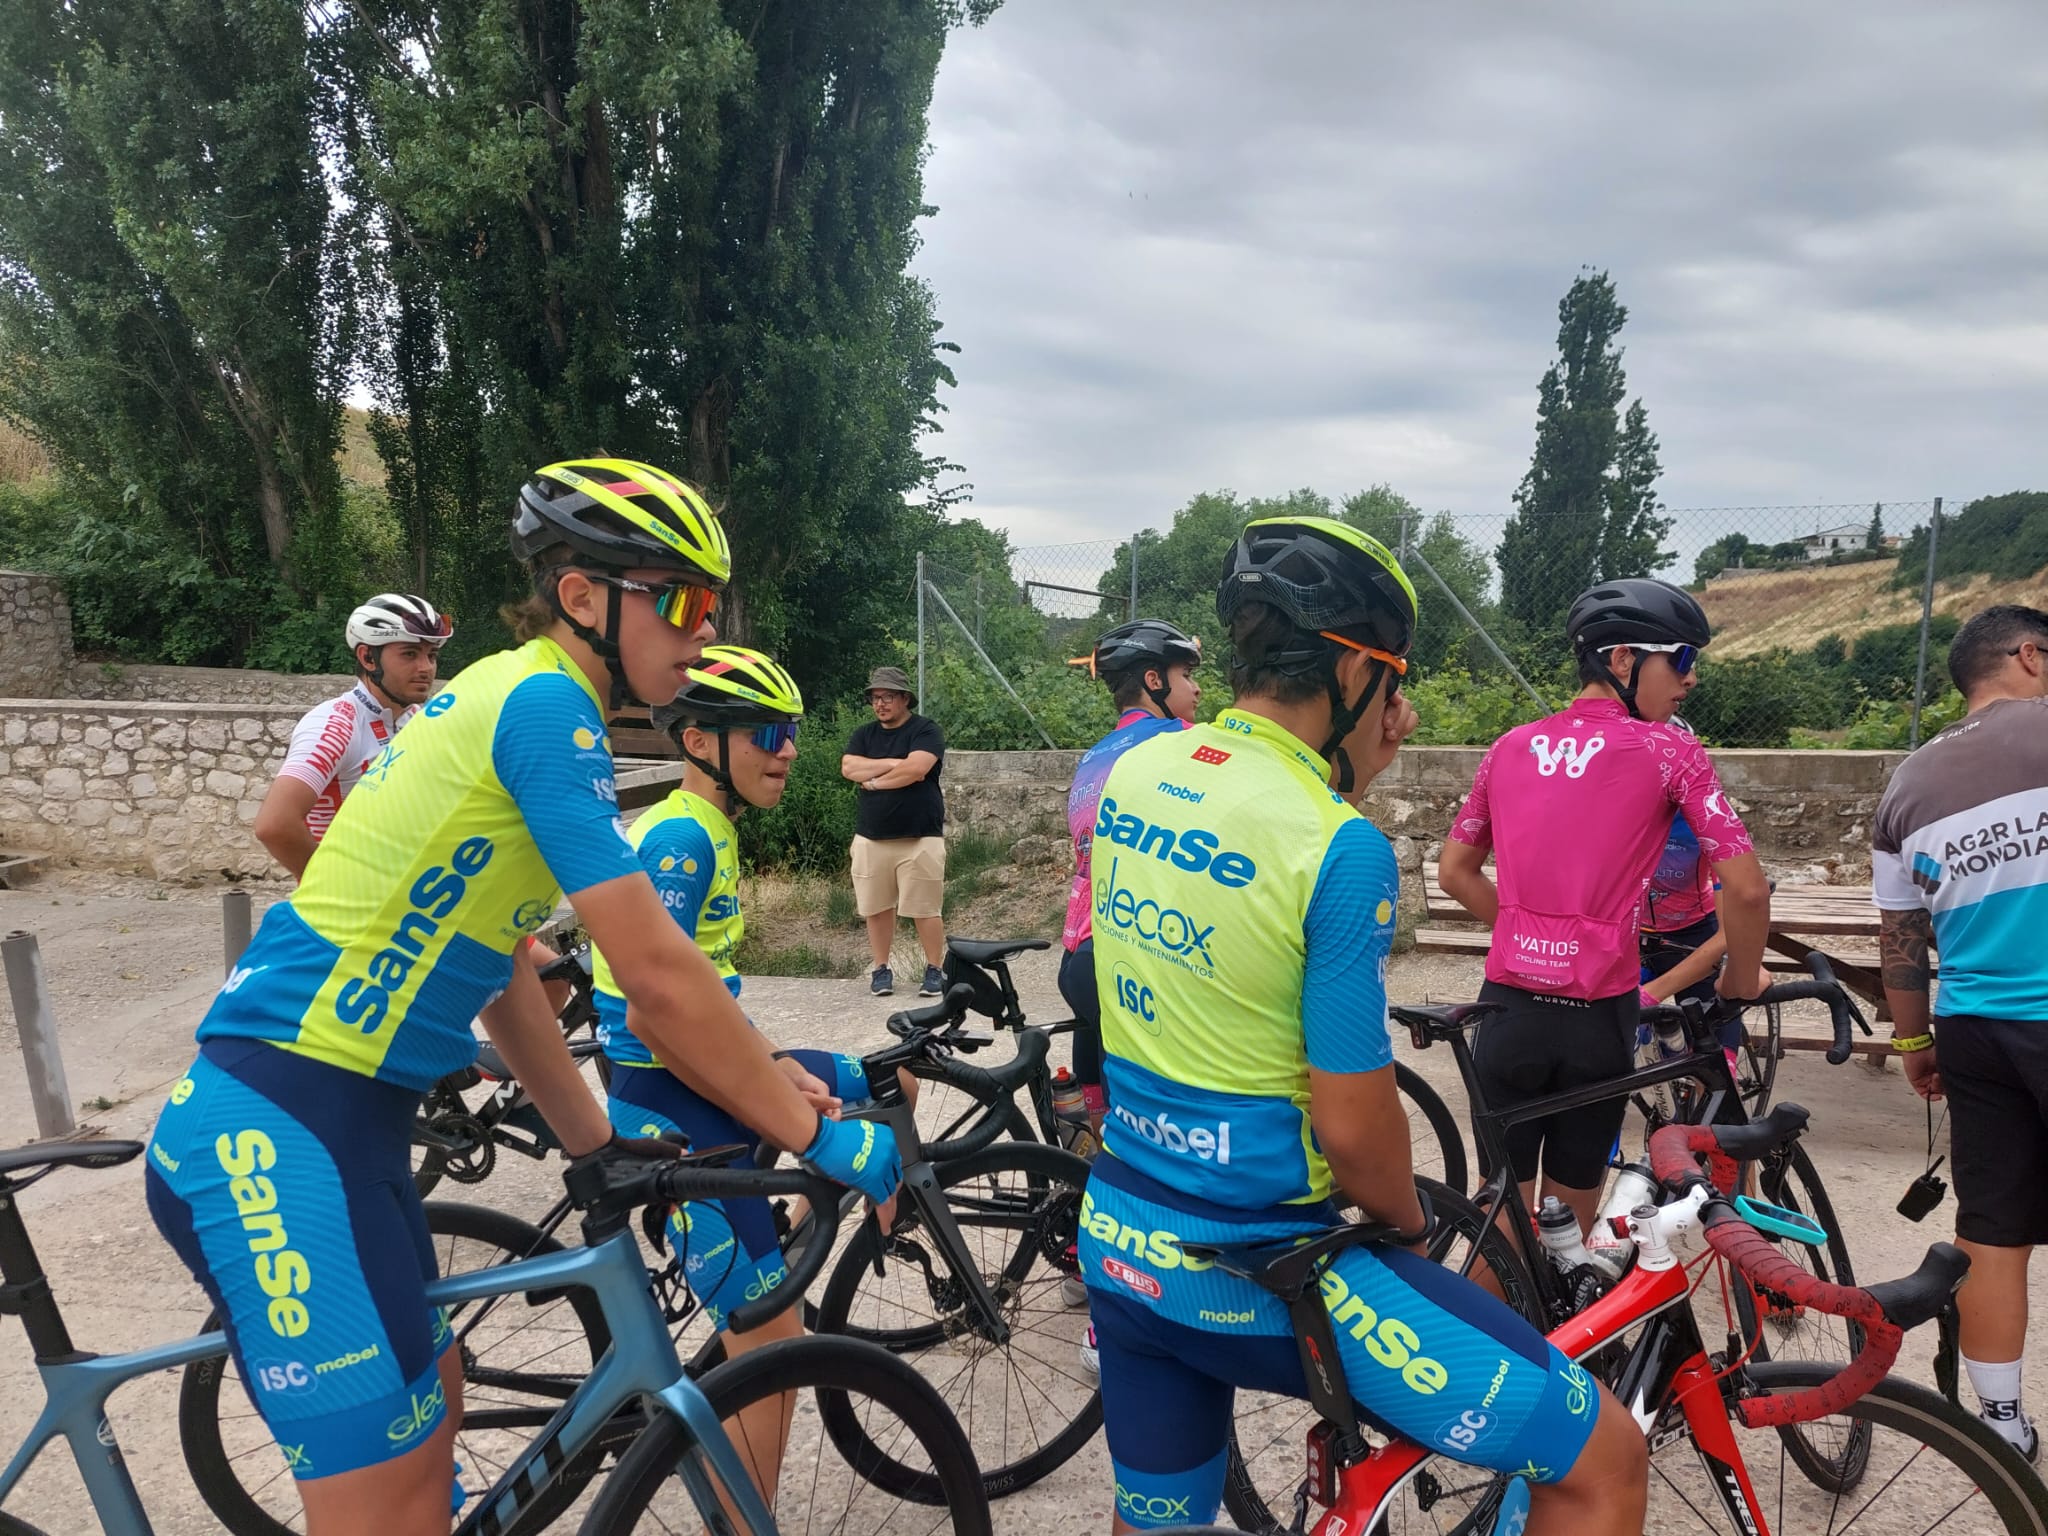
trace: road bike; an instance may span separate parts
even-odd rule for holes
[[[568,1507],[560,1487],[580,1476],[579,1495],[596,1471],[590,1453],[612,1437],[619,1455],[583,1521],[588,1536],[701,1525],[716,1533],[773,1536],[801,1528],[818,1508],[821,1483],[857,1525],[989,1536],[988,1510],[971,1447],[944,1403],[919,1374],[879,1348],[851,1339],[799,1338],[765,1346],[692,1382],[679,1359],[629,1226],[635,1211],[678,1201],[781,1194],[807,1199],[818,1227],[816,1249],[796,1256],[787,1288],[736,1310],[735,1319],[753,1327],[788,1303],[823,1268],[838,1215],[838,1186],[808,1172],[726,1167],[727,1150],[694,1159],[642,1162],[593,1156],[573,1162],[564,1180],[583,1221],[584,1246],[435,1280],[426,1295],[456,1322],[497,1299],[582,1295],[603,1325],[605,1346],[557,1399],[544,1423],[484,1492],[464,1504],[455,1536],[528,1536]],[[0,1503],[49,1441],[67,1439],[98,1523],[109,1536],[147,1536],[150,1524],[105,1412],[106,1398],[126,1380],[226,1355],[227,1339],[218,1331],[128,1354],[102,1357],[75,1348],[21,1216],[18,1192],[60,1167],[111,1168],[143,1152],[135,1141],[38,1145],[0,1153],[0,1313],[22,1317],[47,1400],[25,1442],[0,1473]],[[751,1474],[774,1449],[734,1440],[721,1425],[753,1402],[807,1393],[815,1412],[800,1416],[787,1449],[815,1453],[810,1476],[785,1466],[775,1506],[787,1520],[780,1527]],[[877,1443],[892,1450],[885,1476],[859,1465],[858,1456]],[[34,1528],[0,1511],[0,1536],[28,1536]]]
[[[1605,1382],[1642,1427],[1651,1451],[1649,1531],[1733,1531],[1739,1536],[2001,1532],[2048,1536],[2048,1493],[2016,1449],[1938,1393],[1887,1376],[1904,1332],[1942,1314],[1968,1270],[1967,1257],[1949,1244],[1934,1244],[1913,1274],[1869,1288],[1831,1284],[1794,1263],[1757,1226],[1780,1218],[1730,1193],[1742,1162],[1763,1161],[1792,1144],[1807,1122],[1803,1108],[1783,1104],[1758,1123],[1664,1126],[1650,1140],[1658,1197],[1626,1218],[1636,1262],[1614,1289],[1549,1333],[1586,1379]],[[1255,1283],[1286,1302],[1304,1355],[1331,1367],[1327,1377],[1306,1373],[1316,1415],[1290,1520],[1263,1527],[1304,1536],[1405,1536],[1419,1532],[1508,1536],[1526,1512],[1527,1486],[1517,1477],[1453,1461],[1443,1450],[1486,1433],[1485,1413],[1449,1415],[1435,1447],[1397,1437],[1370,1443],[1343,1377],[1320,1277],[1331,1258],[1352,1247],[1391,1241],[1391,1228],[1353,1225],[1254,1247],[1183,1244],[1182,1251]],[[1847,1366],[1757,1360],[1733,1337],[1724,1351],[1709,1351],[1689,1300],[1714,1271],[1731,1272],[1762,1297],[1855,1321],[1862,1344]],[[1859,1427],[1867,1448],[1852,1479],[1828,1489],[1786,1472],[1790,1459],[1780,1427],[1823,1420]],[[1683,1260],[1680,1245],[1702,1236],[1708,1247],[1696,1260]]]
[[[1689,1049],[1616,1078],[1496,1111],[1488,1104],[1476,1070],[1469,1034],[1500,1005],[1473,1003],[1437,1006],[1394,1005],[1389,1020],[1406,1027],[1417,1050],[1448,1045],[1465,1086],[1483,1182],[1470,1201],[1443,1204],[1462,1245],[1456,1256],[1542,1331],[1558,1327],[1613,1282],[1588,1268],[1563,1273],[1536,1239],[1535,1222],[1507,1165],[1506,1135],[1512,1125],[1625,1097],[1651,1107],[1653,1127],[1681,1114],[1691,1122],[1734,1126],[1748,1122],[1742,1091],[1718,1043],[1719,1013],[1692,1004],[1644,1012],[1654,1022],[1682,1027]],[[1250,1530],[1274,1529],[1273,1488],[1289,1476],[1287,1447],[1308,1413],[1298,1400],[1263,1394],[1240,1394],[1225,1494],[1233,1517]],[[1819,1278],[1850,1285],[1854,1277],[1846,1242],[1817,1170],[1794,1140],[1759,1160],[1745,1182],[1768,1203],[1811,1218],[1814,1228],[1785,1250]],[[1862,1341],[1856,1322],[1806,1308],[1777,1308],[1739,1287],[1732,1297],[1742,1340],[1761,1359],[1841,1363],[1855,1354]],[[1830,1425],[1788,1425],[1783,1432],[1795,1461],[1818,1483],[1852,1476],[1866,1445],[1861,1430]],[[1758,1002],[1841,1001],[1841,989],[1829,978],[1777,983]],[[1517,1235],[1502,1251],[1471,1231],[1474,1223]],[[1846,1060],[1852,1017],[1837,1008],[1837,1042]]]

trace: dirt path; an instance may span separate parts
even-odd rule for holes
[[[74,1098],[114,1101],[90,1117],[110,1135],[144,1137],[165,1092],[190,1055],[191,1032],[220,973],[219,893],[47,882],[39,890],[0,894],[0,928],[29,927],[40,935],[60,1021]],[[76,1341],[109,1353],[175,1338],[196,1329],[204,1312],[202,1297],[148,1222],[138,1166],[114,1173],[58,1173],[23,1197],[22,1204]],[[1778,1097],[1805,1103],[1814,1114],[1807,1145],[1834,1199],[1862,1279],[1879,1279],[1910,1268],[1928,1242],[1948,1236],[1952,1202],[1918,1227],[1897,1216],[1892,1207],[1920,1167],[1925,1121],[1895,1068],[1829,1067],[1811,1055],[1789,1059],[1780,1070]],[[176,1442],[176,1377],[161,1375],[133,1384],[114,1400],[113,1422],[159,1531],[175,1536],[214,1530],[185,1473]],[[750,980],[746,1001],[757,1023],[780,1044],[872,1049],[887,1013],[911,1000],[870,998],[864,980]],[[1096,1532],[1105,1529],[1110,1475],[1100,1437],[1046,1481],[995,1506],[1002,1532]],[[58,1534],[92,1530],[75,1473],[61,1451],[45,1457],[6,1507]],[[11,1320],[0,1319],[0,1449],[12,1450],[41,1400],[24,1339]],[[1470,998],[1481,980],[1477,961],[1411,954],[1394,962],[1389,981],[1397,998]],[[488,1184],[463,1193],[532,1219],[552,1200],[558,1168],[509,1158]],[[32,1134],[9,1017],[0,1021],[0,1145],[14,1145]],[[1054,956],[1025,956],[1017,976],[1027,1011],[1040,1020],[1064,1017],[1054,985]],[[1396,1047],[1463,1112],[1447,1051],[1415,1052]],[[1927,1380],[1931,1336],[1910,1342],[1900,1370]],[[2034,1410],[2048,1406],[2048,1377],[2037,1350],[2027,1389]],[[2048,1303],[2048,1269],[2033,1287],[2037,1313]]]

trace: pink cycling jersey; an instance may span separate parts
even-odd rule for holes
[[[1085,752],[1078,763],[1070,787],[1069,820],[1076,862],[1062,939],[1064,949],[1071,952],[1092,937],[1093,892],[1091,882],[1092,839],[1102,787],[1114,762],[1130,747],[1161,732],[1187,729],[1189,723],[1174,717],[1160,717],[1135,708],[1120,715],[1116,729]]]
[[[387,710],[365,684],[359,681],[345,694],[317,705],[297,722],[279,777],[291,777],[314,788],[317,796],[305,819],[316,841],[323,837],[345,797],[399,729],[418,711],[416,705],[397,712]]]
[[[1752,843],[1697,739],[1669,726],[1634,720],[1617,700],[1587,700],[1506,734],[1486,753],[1449,837],[1495,854],[1499,907],[1486,967],[1487,979],[1538,994],[1593,1000],[1635,991],[1639,974],[1637,921],[1648,879],[1662,853],[1674,810],[1683,812],[1709,865],[1752,851]]]

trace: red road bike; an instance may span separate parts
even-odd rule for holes
[[[1968,1258],[1949,1244],[1934,1244],[1914,1274],[1868,1288],[1830,1284],[1796,1263],[1736,1209],[1737,1166],[1788,1148],[1806,1126],[1806,1110],[1787,1103],[1751,1125],[1666,1125],[1650,1141],[1660,1199],[1625,1218],[1638,1260],[1615,1288],[1548,1336],[1588,1376],[1606,1384],[1640,1423],[1652,1452],[1649,1531],[1723,1531],[1755,1536],[1856,1532],[1869,1536],[2011,1532],[2048,1536],[2048,1494],[2024,1459],[1994,1432],[1934,1391],[1887,1376],[1906,1331],[1938,1316],[1967,1272]],[[1408,1532],[1514,1536],[1527,1512],[1527,1482],[1545,1468],[1498,1475],[1444,1455],[1475,1429],[1463,1416],[1448,1416],[1435,1447],[1402,1440],[1368,1443],[1344,1379],[1319,1280],[1327,1260],[1348,1248],[1391,1239],[1389,1227],[1354,1225],[1330,1228],[1311,1240],[1238,1247],[1183,1244],[1183,1250],[1261,1286],[1288,1303],[1319,1423],[1309,1432],[1307,1468],[1291,1529],[1306,1536],[1408,1536]],[[1848,1366],[1750,1360],[1735,1329],[1723,1351],[1709,1351],[1692,1304],[1694,1292],[1717,1273],[1725,1286],[1731,1271],[1765,1309],[1805,1308],[1858,1323],[1863,1345]],[[1869,1427],[1866,1454],[1832,1488],[1817,1487],[1789,1462],[1777,1428],[1826,1417]],[[1685,1261],[1678,1245],[1703,1235],[1706,1251]]]

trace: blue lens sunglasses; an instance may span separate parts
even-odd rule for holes
[[[785,745],[796,743],[800,722],[784,722],[757,727],[750,732],[750,738],[757,747],[770,754],[778,753]]]

